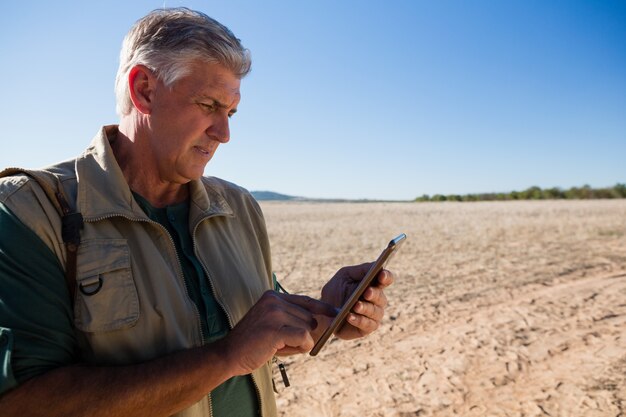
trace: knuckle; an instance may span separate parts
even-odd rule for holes
[[[300,345],[304,344],[307,342],[309,333],[306,329],[301,327],[302,328],[297,328],[292,330],[292,335],[298,340]]]
[[[381,296],[381,300],[380,305],[382,308],[387,307],[388,303],[388,301],[387,297],[383,294]]]
[[[348,274],[350,267],[346,266],[343,266],[337,271],[336,275],[345,276],[343,275],[348,275]]]
[[[284,311],[282,307],[278,304],[271,304],[268,308],[268,314],[273,315],[271,316],[281,315],[283,312]]]
[[[377,329],[378,325],[378,321],[371,319],[367,319],[362,322],[361,330],[369,334],[370,333]]]
[[[266,301],[273,300],[277,298],[277,294],[275,291],[271,290],[266,290],[261,297],[261,300]]]
[[[370,327],[370,331],[372,332],[378,329],[380,324],[378,321],[372,320],[371,323]]]
[[[370,307],[368,308],[368,312],[367,316],[371,318],[374,317],[376,317],[379,311],[379,307],[373,304],[370,304]]]
[[[366,317],[370,316],[372,312],[371,303],[366,303],[365,305],[364,303],[363,309],[357,313],[359,314]]]
[[[267,305],[263,311],[263,315],[262,320],[268,323],[280,324],[284,322],[284,311],[280,304],[272,303]]]

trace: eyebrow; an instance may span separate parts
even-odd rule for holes
[[[198,96],[198,99],[202,100],[203,99],[207,99],[212,101],[219,107],[224,108],[228,108],[228,106],[217,99],[211,96],[204,94],[202,94]]]
[[[213,101],[218,107],[226,109],[229,107],[227,104],[225,104],[213,97],[205,94],[201,94],[196,98],[200,100],[207,99]],[[230,114],[235,114],[238,110],[235,108],[231,110]]]

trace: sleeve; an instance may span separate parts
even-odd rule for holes
[[[0,394],[33,377],[58,367],[73,363],[76,343],[73,325],[73,316],[69,293],[65,283],[64,271],[58,259],[36,234],[26,226],[4,205],[0,203],[0,343],[0,351],[2,367],[0,378]]]

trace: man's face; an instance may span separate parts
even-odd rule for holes
[[[159,81],[155,90],[152,109],[149,120],[149,138],[160,180],[184,184],[202,176],[206,165],[212,157],[220,144],[230,140],[229,119],[236,111],[240,98],[240,80],[221,65],[196,62],[190,68],[190,73],[176,81],[169,88]]]

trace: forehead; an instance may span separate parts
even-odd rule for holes
[[[189,72],[175,84],[175,88],[179,88],[189,94],[190,96],[199,98],[206,97],[220,100],[228,104],[240,98],[240,79],[227,69],[219,64],[210,64],[196,61],[189,66]]]

